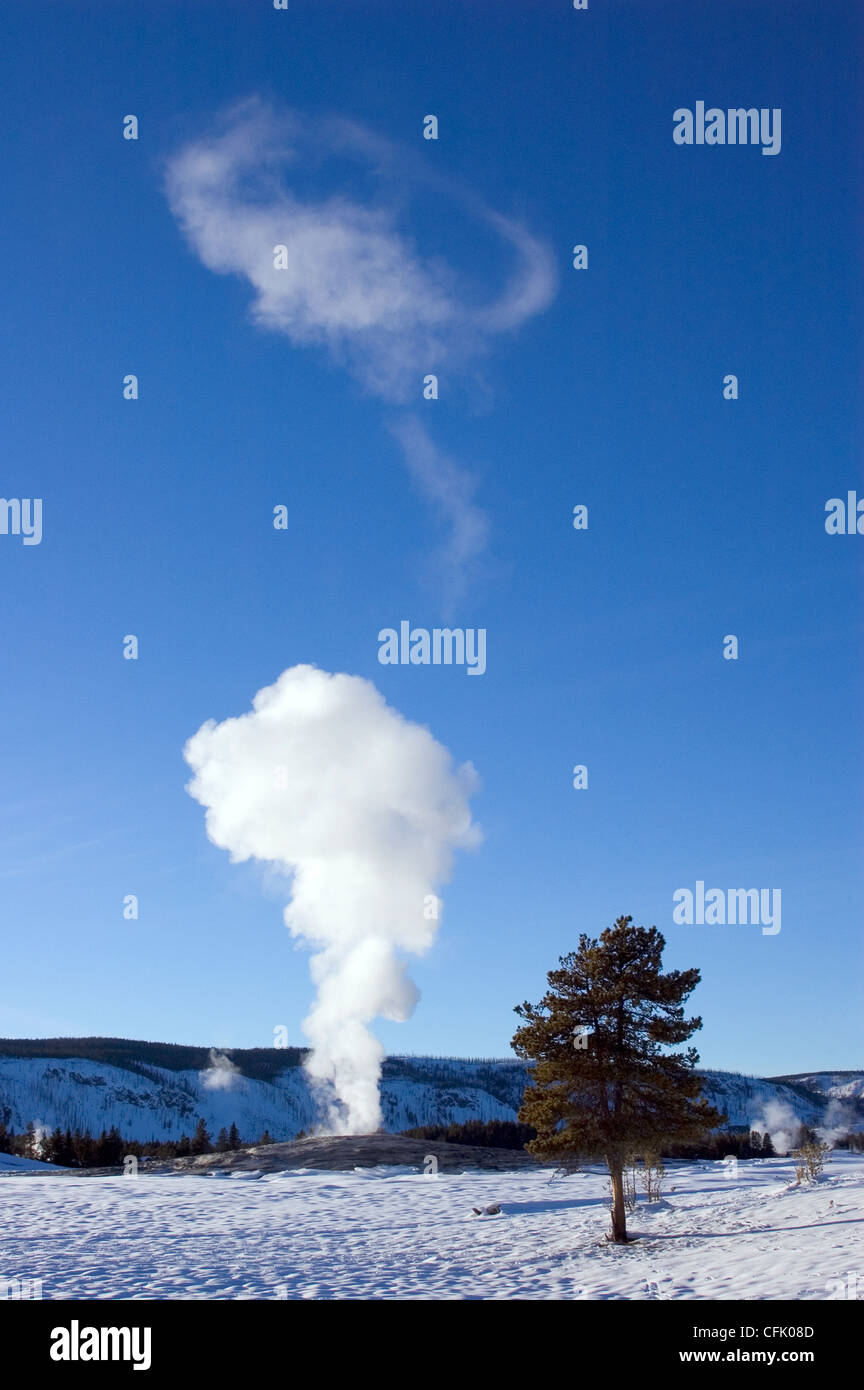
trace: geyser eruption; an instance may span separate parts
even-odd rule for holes
[[[456,770],[449,752],[425,729],[390,709],[371,681],[299,665],[254,696],[252,712],[217,723],[209,720],[187,743],[183,754],[195,774],[187,789],[206,809],[207,836],[236,862],[257,858],[291,875],[291,898],[283,917],[293,936],[315,949],[310,966],[318,997],[302,1026],[313,1047],[306,1066],[326,1108],[328,1130],[338,1133],[366,1133],[380,1126],[379,1084],[383,1048],[367,1027],[377,1017],[405,1021],[419,998],[399,953],[422,954],[433,942],[437,928],[436,889],[449,875],[453,850],[480,841],[467,804],[477,780],[470,763]]]

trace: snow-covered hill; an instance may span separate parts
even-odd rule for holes
[[[0,1057],[0,1121],[19,1132],[31,1121],[48,1129],[82,1129],[95,1134],[114,1125],[124,1137],[142,1140],[190,1135],[201,1117],[212,1134],[234,1122],[243,1137],[252,1140],[268,1129],[273,1138],[288,1138],[314,1125],[318,1114],[304,1069],[290,1065],[267,1082],[222,1068],[176,1071],[150,1065],[135,1071],[86,1058]],[[395,1132],[418,1125],[458,1121],[514,1118],[524,1084],[524,1070],[515,1062],[476,1064],[412,1058],[403,1062],[388,1058],[382,1085],[382,1104],[386,1129]]]
[[[56,1056],[15,1055],[15,1043],[5,1041],[0,1052],[0,1121],[19,1132],[30,1122],[43,1126],[87,1130],[95,1134],[115,1126],[124,1138],[146,1140],[191,1134],[200,1118],[212,1134],[234,1122],[243,1138],[254,1141],[266,1128],[274,1139],[291,1138],[314,1125],[318,1112],[297,1052],[233,1052],[231,1061],[200,1067],[154,1065],[153,1055],[163,1058],[173,1051],[165,1045],[123,1042],[121,1063],[104,1061],[104,1055],[120,1056],[118,1045],[109,1050],[105,1040],[65,1040]],[[385,1126],[391,1133],[420,1125],[495,1119],[515,1119],[526,1079],[525,1067],[516,1060],[477,1061],[424,1057],[391,1057],[385,1061],[381,1097]],[[731,1073],[704,1071],[706,1099],[728,1114],[729,1127],[778,1131],[797,1120],[834,1129],[861,1129],[864,1074],[848,1073],[766,1080]],[[176,1049],[176,1059],[187,1064],[191,1052],[207,1061],[207,1049]],[[34,1052],[34,1044],[21,1043],[21,1053]]]
[[[0,1174],[16,1173],[32,1173],[41,1172],[50,1174],[58,1171],[56,1165],[26,1158],[17,1155],[0,1152]]]
[[[794,1083],[798,1083],[818,1091],[828,1097],[843,1102],[864,1101],[864,1072],[844,1071],[802,1074],[774,1079]]]
[[[828,1102],[816,1092],[780,1082],[737,1074],[714,1071],[703,1071],[703,1094],[710,1103],[727,1115],[727,1128],[754,1128],[774,1134],[786,1122],[800,1121],[812,1127],[820,1126],[824,1118]]]

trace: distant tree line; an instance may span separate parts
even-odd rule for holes
[[[741,1159],[777,1156],[770,1134],[758,1131],[724,1130],[713,1134],[703,1142],[663,1145],[662,1156],[667,1158],[688,1159],[722,1159],[731,1156]],[[817,1131],[805,1123],[801,1123],[796,1130],[791,1152],[819,1143]],[[864,1132],[850,1133],[833,1141],[829,1147],[856,1150],[864,1150]]]
[[[211,1065],[211,1049],[206,1047],[128,1039],[94,1037],[88,1038],[0,1039],[0,1055],[16,1058],[55,1058],[65,1060],[79,1058],[136,1072],[148,1064],[171,1071],[203,1071]],[[228,1055],[243,1075],[253,1079],[268,1081],[291,1067],[299,1066],[308,1049],[285,1047],[272,1048],[230,1049]]]
[[[0,1122],[0,1152],[71,1168],[120,1167],[127,1156],[161,1160],[236,1150],[275,1142],[266,1128],[258,1139],[242,1139],[235,1123],[221,1129],[214,1141],[207,1129],[205,1121],[200,1119],[192,1136],[182,1134],[178,1140],[141,1141],[124,1139],[115,1126],[95,1136],[88,1131],[55,1128],[49,1132],[30,1123],[20,1134]]]
[[[515,1122],[498,1120],[486,1121],[473,1120],[463,1123],[453,1123],[445,1125],[426,1125],[402,1131],[403,1136],[425,1140],[458,1143],[475,1146],[522,1150],[525,1144],[536,1137],[536,1132],[531,1126]]]
[[[473,1121],[443,1125],[427,1125],[403,1131],[404,1136],[422,1139],[519,1150],[536,1138],[537,1131],[527,1124],[496,1120],[487,1122]],[[754,1131],[724,1131],[699,1142],[666,1144],[661,1147],[661,1157],[687,1159],[710,1158],[722,1159],[732,1155],[738,1158],[774,1156],[770,1135]]]
[[[258,1139],[242,1139],[235,1123],[220,1129],[214,1141],[201,1118],[192,1135],[182,1134],[178,1140],[125,1140],[115,1126],[95,1136],[88,1131],[55,1128],[49,1132],[29,1123],[24,1131],[17,1133],[0,1121],[0,1152],[71,1168],[120,1167],[128,1154],[141,1159],[168,1160],[174,1158],[226,1152],[277,1142],[266,1128]],[[503,1120],[474,1121],[422,1126],[400,1131],[405,1137],[521,1151],[537,1134],[530,1125]],[[747,1159],[776,1156],[770,1135],[759,1131],[726,1130],[711,1135],[705,1141],[661,1145],[661,1157],[673,1159]],[[833,1148],[864,1152],[864,1131],[848,1133],[834,1141]],[[818,1142],[816,1132],[808,1125],[801,1125],[795,1140],[797,1149]],[[293,1138],[306,1137],[302,1129]]]
[[[530,1125],[508,1121],[494,1120],[486,1122],[476,1121],[415,1127],[401,1132],[406,1137],[471,1145],[520,1150],[537,1135]],[[731,1156],[741,1159],[748,1159],[777,1156],[769,1133],[756,1130],[725,1130],[712,1134],[702,1142],[662,1144],[660,1154],[663,1158],[692,1160],[701,1159],[722,1160]],[[864,1150],[864,1132],[850,1133],[834,1142],[834,1147],[860,1151]],[[803,1123],[797,1132],[795,1148],[817,1142],[816,1131]]]
[[[708,1135],[704,1140],[661,1145],[661,1156],[665,1158],[694,1160],[699,1159],[721,1160],[731,1156],[741,1159],[747,1159],[776,1156],[770,1135],[756,1130],[725,1130]]]

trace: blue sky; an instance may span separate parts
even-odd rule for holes
[[[282,1023],[296,1042],[313,994],[306,957],[281,923],[285,892],[261,867],[234,864],[207,839],[181,750],[204,720],[243,714],[255,693],[298,662],[367,677],[404,717],[423,725],[482,781],[471,805],[485,842],[457,859],[436,945],[410,970],[423,995],[412,1020],[376,1029],[389,1051],[505,1056],[521,1000],[538,998],[559,956],[624,913],[665,933],[668,966],[699,966],[702,1062],[759,1073],[861,1067],[861,537],[825,535],[825,501],[864,485],[861,458],[860,9],[852,3],[594,3],[583,13],[559,3],[291,3],[221,3],[7,5],[3,17],[3,495],[43,498],[42,544],[0,535],[3,764],[0,843],[4,976],[0,1029],[7,1036],[98,1034],[264,1047]],[[301,198],[390,199],[417,266],[450,268],[456,302],[491,302],[514,272],[512,249],[477,206],[524,230],[555,272],[545,305],[468,351],[456,317],[441,357],[439,400],[422,400],[423,354],[401,356],[409,400],[371,388],[356,365],[254,322],[249,281],[205,266],[165,197],[165,167],[183,146],[211,139],[231,105],[255,98],[288,133],[298,112],[310,144],[335,116],[386,142],[411,178],[378,185],[349,159],[292,170]],[[389,426],[408,411],[474,488],[489,534],[455,594],[441,576],[449,529],[412,479]],[[377,632],[402,620],[487,629],[488,671],[379,665]],[[782,150],[675,145],[672,112],[705,103],[782,109]],[[782,931],[672,924],[674,890],[707,886],[782,889]],[[124,634],[140,636],[139,661],[122,660]],[[573,244],[589,246],[589,270],[571,269]],[[722,659],[724,634],[740,637],[738,662]],[[571,528],[574,504],[589,506],[588,531]],[[573,764],[589,766],[588,790],[572,789]],[[723,400],[724,374],[739,376],[740,399]],[[139,140],[121,138],[126,113],[139,116]],[[426,113],[439,116],[439,140],[421,138]],[[127,372],[141,381],[138,401],[121,398]],[[141,916],[123,921],[123,896],[135,893]],[[278,503],[289,509],[286,532],[270,524]]]

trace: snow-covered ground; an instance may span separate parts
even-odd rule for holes
[[[661,1204],[638,1207],[628,1223],[640,1241],[628,1247],[608,1246],[600,1240],[608,1224],[603,1175],[597,1170],[552,1181],[550,1171],[426,1176],[395,1168],[341,1173],[301,1170],[267,1175],[98,1178],[11,1176],[1,1177],[0,1279],[41,1280],[44,1299],[692,1299],[818,1300],[864,1296],[864,1155],[837,1152],[813,1187],[795,1189],[791,1159],[741,1161],[734,1172],[722,1164],[696,1163],[669,1165]],[[501,1203],[501,1215],[474,1217],[471,1207]]]
[[[11,1172],[35,1172],[40,1171],[56,1174],[57,1170],[56,1166],[36,1160],[32,1160],[27,1158],[12,1154],[0,1152],[0,1173]]]

